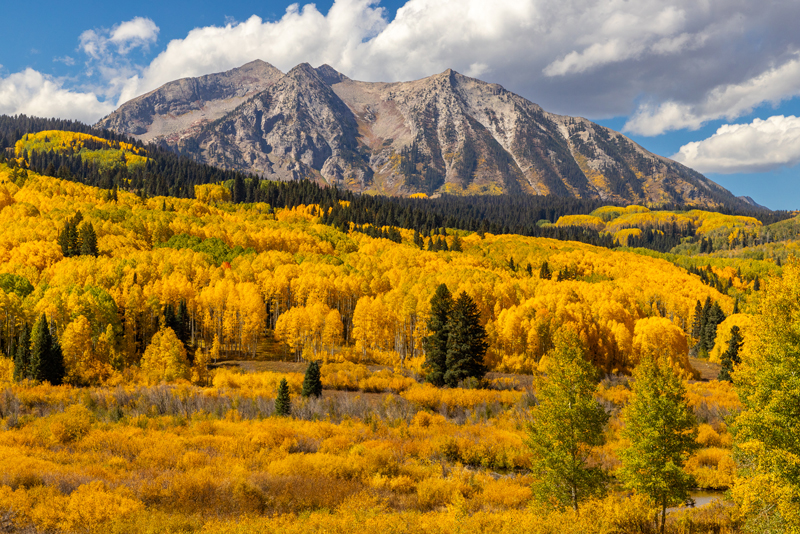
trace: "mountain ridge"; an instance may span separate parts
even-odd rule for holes
[[[499,85],[464,76],[451,69],[435,75],[408,82],[365,82],[353,80],[326,64],[315,68],[305,62],[284,73],[259,59],[226,72],[176,80],[128,102],[100,121],[96,126],[164,145],[205,163],[279,180],[309,179],[362,192],[407,196],[414,193],[439,194],[541,194],[654,205],[672,203],[712,206],[749,204],[699,173],[665,157],[651,153],[621,134],[583,118],[553,114]]]

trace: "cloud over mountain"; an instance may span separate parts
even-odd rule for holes
[[[326,63],[353,78],[372,81],[391,81],[421,78],[449,68],[498,83],[554,111],[594,117],[631,116],[626,130],[648,136],[676,129],[694,129],[711,120],[733,120],[763,103],[776,103],[796,95],[800,73],[800,40],[793,24],[800,16],[800,4],[793,2],[772,3],[767,7],[755,2],[673,0],[668,5],[660,0],[566,0],[559,2],[540,0],[409,0],[390,21],[376,0],[336,0],[326,14],[312,4],[291,6],[274,22],[254,15],[245,21],[193,29],[183,38],[171,40],[147,66],[131,62],[131,49],[155,44],[159,29],[153,21],[141,16],[106,30],[89,30],[81,36],[81,48],[99,82],[83,90],[60,80],[49,80],[86,107],[78,113],[72,107],[54,111],[98,118],[109,101],[117,105],[174,79],[223,71],[260,58],[284,70],[305,61],[315,65]],[[20,102],[17,109],[37,107],[32,102]],[[17,84],[9,76],[3,83]]]

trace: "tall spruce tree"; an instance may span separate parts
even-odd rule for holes
[[[447,370],[447,348],[449,332],[448,323],[453,305],[452,296],[445,284],[439,284],[430,302],[431,306],[431,313],[427,325],[430,334],[424,339],[424,346],[426,354],[425,368],[426,372],[426,380],[438,387],[445,385],[445,374]]]
[[[721,358],[721,369],[718,378],[721,381],[726,380],[732,382],[731,374],[735,366],[741,363],[739,353],[743,344],[743,338],[739,326],[733,325],[730,332],[731,336],[727,350],[723,354]]]
[[[694,339],[699,341],[701,338],[703,326],[705,321],[703,313],[703,306],[699,300],[697,300],[694,312],[693,320],[692,325],[692,330],[691,334]]]
[[[444,375],[444,383],[451,387],[457,386],[459,382],[468,378],[482,379],[487,370],[483,362],[486,351],[488,347],[486,331],[480,322],[480,315],[477,305],[463,290],[454,302],[447,329],[448,333],[446,359],[446,371]]]
[[[626,486],[649,497],[660,510],[655,522],[660,524],[660,532],[664,532],[667,506],[685,502],[693,479],[683,470],[683,465],[696,448],[697,422],[687,403],[685,389],[682,381],[674,372],[668,359],[645,356],[635,370],[632,399],[622,412],[623,426],[622,436],[630,444],[619,453],[622,466],[620,473]]]
[[[302,386],[301,394],[305,399],[311,396],[316,397],[322,396],[323,386],[321,381],[321,377],[319,365],[317,361],[311,361],[308,365],[305,374]]]
[[[98,255],[97,238],[95,231],[92,224],[86,221],[82,227],[80,233],[80,255],[96,256]]]
[[[51,335],[49,325],[45,314],[42,314],[33,327],[31,337],[31,346],[28,377],[37,381],[47,381],[54,385],[61,385],[65,373],[63,357],[60,345]]]
[[[277,391],[277,394],[275,402],[275,413],[279,416],[289,416],[291,413],[291,402],[290,400],[288,384],[284,377],[279,384]]]

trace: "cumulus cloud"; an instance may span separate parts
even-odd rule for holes
[[[25,114],[46,117],[56,117],[73,119],[91,123],[114,109],[112,104],[99,101],[95,94],[88,92],[78,92],[64,89],[60,80],[45,75],[32,69],[27,69],[22,72],[12,74],[4,79],[0,79],[0,113],[9,114]]]
[[[721,126],[712,136],[704,140],[686,144],[671,158],[701,172],[726,173],[761,172],[794,165],[800,163],[800,117],[778,115],[765,120],[755,119],[751,124],[730,124]]]
[[[125,55],[133,49],[138,47],[147,48],[158,40],[159,27],[150,18],[136,17],[133,19],[119,24],[110,29],[93,29],[84,31],[79,38],[79,49],[93,59],[97,60],[108,59],[111,54]]]
[[[625,130],[644,135],[656,135],[671,130],[686,129],[695,130],[709,121],[723,118],[731,120],[749,113],[756,107],[765,103],[777,104],[783,100],[800,94],[800,57],[796,56],[779,66],[771,68],[741,83],[724,85],[713,88],[700,102],[692,104],[669,101],[654,105],[642,105],[625,125]]]
[[[302,62],[327,63],[344,68],[352,67],[359,48],[367,45],[363,42],[375,36],[386,26],[383,9],[373,6],[375,0],[337,0],[325,16],[312,3],[301,8],[297,3],[289,6],[282,18],[274,22],[265,21],[255,15],[240,23],[230,23],[222,27],[213,26],[194,29],[184,38],[172,40],[164,51],[155,58],[140,76],[131,77],[124,86],[119,99],[120,103],[179,78],[202,75],[231,69],[256,59],[262,59],[285,71]]]

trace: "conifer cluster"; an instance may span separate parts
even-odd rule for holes
[[[480,323],[480,315],[476,304],[464,291],[454,300],[445,284],[440,284],[431,300],[431,315],[427,326],[431,333],[425,340],[427,380],[439,387],[445,386],[455,387],[461,382],[469,378],[482,379],[487,371],[483,361],[488,345],[486,341],[486,331]]]
[[[61,248],[64,257],[70,257],[83,255],[87,255],[96,257],[98,255],[97,238],[93,225],[87,222],[78,228],[83,219],[82,215],[79,210],[74,217],[66,222],[64,227],[58,236],[57,241]]]
[[[51,335],[50,327],[45,314],[42,314],[33,327],[32,332],[28,330],[28,325],[24,323],[19,336],[14,363],[14,377],[16,381],[27,379],[42,382],[47,381],[54,385],[60,385],[63,381],[65,374],[63,354],[58,339]]]
[[[717,326],[727,318],[716,300],[713,304],[709,296],[702,305],[698,299],[696,304],[692,328],[692,337],[697,340],[696,349],[699,355],[704,356],[713,349],[717,332]]]

